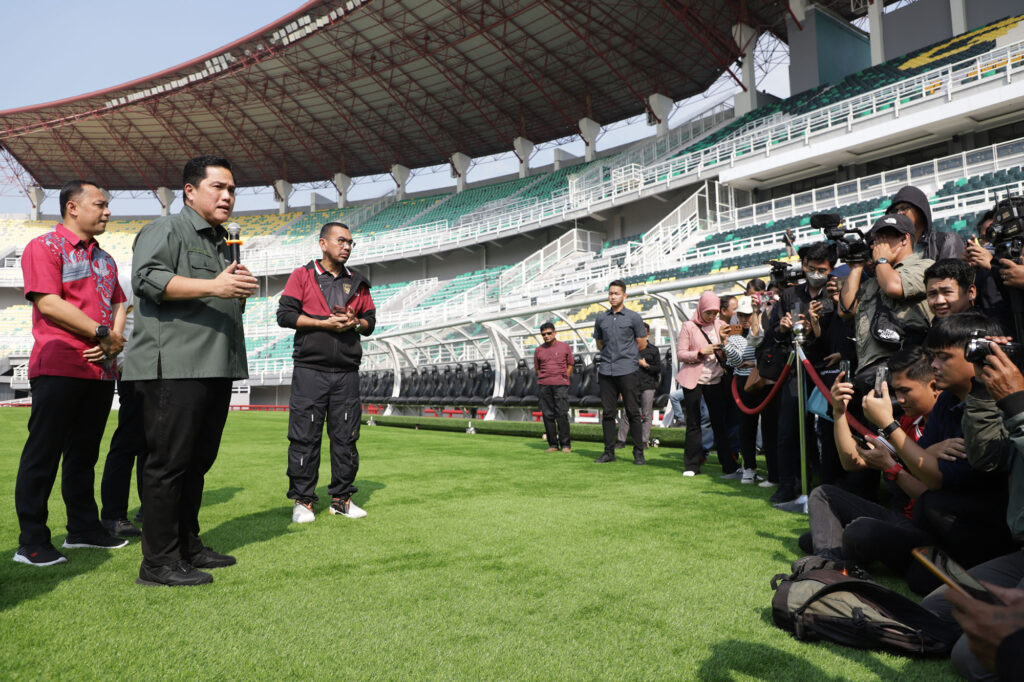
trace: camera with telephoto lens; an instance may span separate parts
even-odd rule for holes
[[[1021,256],[1021,251],[1024,246],[1024,197],[1012,196],[998,202],[994,210],[993,222],[988,229],[987,236],[994,249],[992,265],[997,268],[1000,259],[1008,259],[1018,264],[1022,263]]]
[[[835,246],[837,258],[847,264],[864,263],[871,260],[871,249],[862,231],[856,228],[847,228],[840,214],[812,214],[810,223],[813,228],[821,230],[824,234],[826,239]]]
[[[802,267],[798,264],[791,264],[779,261],[770,260],[763,263],[771,266],[771,271],[769,277],[771,286],[777,286],[780,290],[787,288],[796,284],[803,279],[803,272]]]
[[[965,359],[974,364],[983,364],[987,356],[991,354],[991,346],[994,342],[984,339],[985,332],[977,330],[972,333],[972,337],[966,342],[965,349]],[[1024,350],[1024,344],[1015,342],[997,344],[1008,357],[1015,360]]]

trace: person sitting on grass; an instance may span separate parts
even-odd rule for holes
[[[864,569],[877,559],[899,574],[906,573],[912,559],[911,550],[917,546],[929,544],[932,539],[913,522],[914,501],[928,488],[902,465],[890,450],[875,440],[859,447],[853,436],[847,416],[847,406],[854,394],[853,385],[842,371],[831,388],[835,440],[841,463],[845,471],[862,471],[872,469],[884,472],[891,495],[889,508],[863,498],[836,485],[822,485],[812,491],[808,500],[810,532],[801,538],[801,549],[834,561],[850,561]],[[904,414],[899,423],[902,431],[912,442],[917,442],[927,424],[939,394],[928,356],[919,348],[902,350],[888,360],[888,367],[892,377],[891,385]]]
[[[928,334],[927,343],[938,389],[942,389],[922,436],[916,443],[900,430],[894,419],[888,386],[883,383],[880,398],[870,392],[862,399],[866,418],[879,427],[895,448],[902,464],[928,488],[918,498],[914,511],[915,522],[958,562],[968,568],[1009,550],[1010,538],[1004,521],[1007,499],[1005,475],[974,470],[966,457],[962,428],[965,400],[970,392],[975,373],[974,365],[965,358],[965,343],[976,333],[998,335],[1001,328],[976,310],[938,319]]]

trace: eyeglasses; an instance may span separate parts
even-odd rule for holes
[[[347,245],[351,248],[355,248],[356,242],[351,239],[341,238],[336,239],[336,243],[343,246]]]

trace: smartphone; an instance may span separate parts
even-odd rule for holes
[[[870,448],[871,446],[866,437],[859,433],[851,429],[851,434],[857,445],[863,448]]]
[[[844,359],[839,362],[839,371],[843,376],[843,382],[852,382],[851,369],[851,365],[850,361]]]
[[[949,587],[965,595],[993,605],[1005,605],[998,597],[971,576],[968,572],[939,549],[934,547],[919,547],[912,550],[913,556]]]
[[[874,397],[882,397],[882,384],[888,379],[888,368],[884,366],[876,368],[874,387]]]

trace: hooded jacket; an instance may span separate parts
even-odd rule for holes
[[[677,358],[680,363],[676,379],[680,386],[686,389],[693,389],[699,381],[704,364],[708,357],[699,354],[699,350],[709,344],[703,333],[700,324],[703,313],[708,310],[713,310],[717,313],[720,307],[720,298],[709,289],[701,295],[695,314],[681,326],[677,341]],[[713,323],[714,333],[719,341],[721,340],[721,329],[726,325],[717,315]],[[716,341],[715,335],[708,334],[712,342]]]
[[[924,258],[935,260],[946,258],[953,258],[960,259],[964,253],[964,244],[958,236],[949,232],[937,232],[933,230],[932,213],[928,199],[924,192],[915,186],[905,186],[895,194],[889,208],[899,203],[908,203],[919,209],[925,218],[925,228],[920,238],[915,242],[914,252]]]

